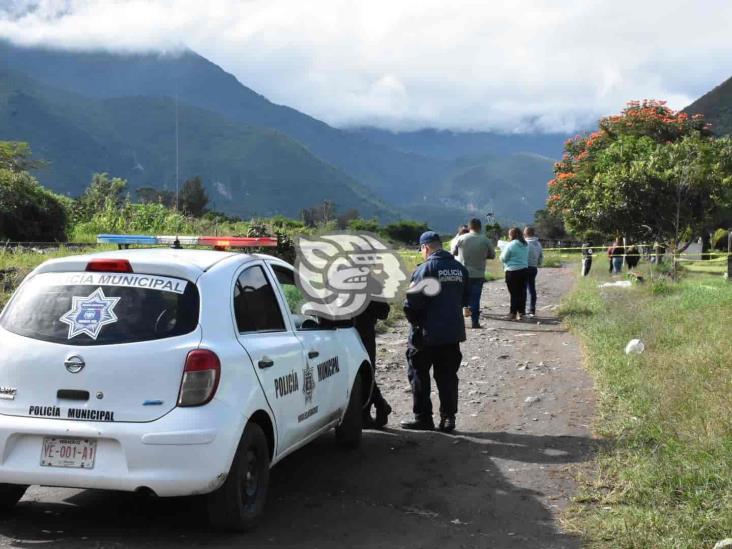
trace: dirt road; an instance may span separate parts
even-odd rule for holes
[[[487,283],[484,292],[484,330],[469,330],[460,375],[461,407],[456,434],[409,433],[396,428],[399,420],[410,416],[411,402],[405,370],[405,324],[380,337],[378,375],[382,389],[395,410],[388,431],[366,431],[362,448],[353,454],[337,450],[332,435],[327,435],[286,459],[274,469],[265,522],[253,534],[235,536],[211,534],[206,529],[203,513],[195,500],[143,499],[127,494],[32,487],[14,512],[0,522],[0,546],[109,547],[167,547],[205,544],[212,547],[343,548],[417,548],[578,547],[580,541],[559,531],[555,514],[564,507],[573,489],[573,466],[589,459],[595,445],[589,431],[594,409],[592,384],[582,367],[577,340],[563,329],[556,318],[556,306],[561,295],[572,286],[572,274],[563,269],[547,269],[539,272],[539,318],[530,324],[498,320],[506,312],[507,294],[503,282]]]

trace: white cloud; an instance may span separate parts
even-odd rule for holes
[[[109,0],[0,0],[0,36],[22,44],[42,44],[67,48],[130,51],[173,51],[186,45],[233,73],[245,84],[278,103],[286,104],[336,125],[378,125],[394,128],[432,127],[513,131],[532,129],[570,131],[592,123],[600,115],[618,111],[628,99],[667,98],[672,107],[679,109],[732,74],[732,45],[727,24],[732,20],[732,3],[727,0],[593,0],[514,0],[510,2],[421,0],[246,0]]]

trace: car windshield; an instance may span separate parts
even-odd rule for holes
[[[199,294],[195,285],[183,279],[141,274],[83,273],[44,273],[36,276],[22,285],[0,318],[2,328],[19,335],[44,341],[76,345],[105,345],[146,341],[172,337],[189,333],[197,327],[199,315]]]

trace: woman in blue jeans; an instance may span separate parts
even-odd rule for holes
[[[620,274],[622,270],[624,251],[624,247],[620,238],[617,238],[608,250],[608,255],[610,262],[610,268],[612,274]]]
[[[528,316],[532,317],[535,316],[536,310],[537,295],[536,288],[536,279],[538,272],[538,268],[543,264],[543,249],[538,239],[535,235],[534,227],[528,226],[524,228],[524,236],[528,246],[528,261],[527,284],[526,290],[528,291],[530,300],[528,310]]]

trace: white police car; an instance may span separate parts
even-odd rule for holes
[[[31,272],[0,315],[0,508],[11,508],[31,485],[151,492],[163,497],[205,494],[211,522],[217,527],[242,530],[252,527],[261,515],[266,497],[270,466],[332,427],[340,444],[355,448],[361,440],[361,411],[373,384],[372,366],[355,330],[299,314],[300,295],[292,266],[272,256],[205,250],[155,249],[126,250],[49,260]]]

